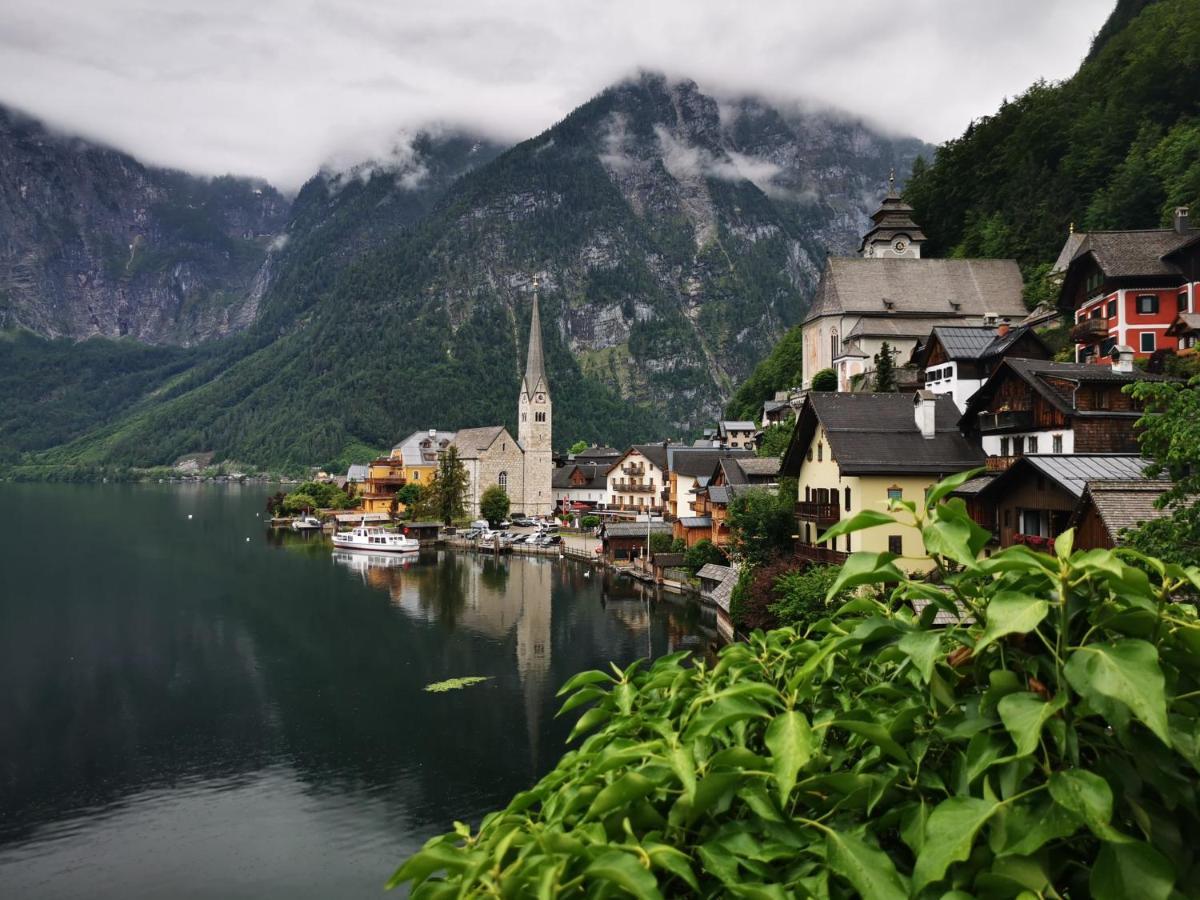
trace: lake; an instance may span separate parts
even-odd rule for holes
[[[695,607],[560,558],[490,558],[445,552],[426,554],[414,565],[333,550],[323,536],[269,532],[263,511],[266,485],[0,485],[0,895],[15,897],[376,897],[401,858],[457,819],[475,823],[550,768],[562,751],[574,714],[556,721],[556,688],[576,671],[691,648],[703,652],[713,635]],[[440,695],[422,690],[432,682],[473,674],[490,680]]]

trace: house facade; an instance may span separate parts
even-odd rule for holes
[[[960,411],[965,411],[968,402],[1006,357],[1047,360],[1052,356],[1051,351],[1029,326],[1011,327],[1008,322],[993,323],[986,321],[983,326],[938,326],[914,352],[912,362],[921,374],[923,387],[937,394],[950,394]]]
[[[911,218],[911,209],[896,194],[893,186],[879,211],[872,217],[875,225],[865,236],[859,258],[828,258],[810,310],[802,326],[804,388],[810,388],[813,374],[828,367],[837,371],[840,391],[851,391],[856,376],[865,376],[874,369],[874,360],[886,342],[901,364],[937,325],[982,325],[987,315],[1019,321],[1027,315],[1020,272],[1015,260],[921,259],[924,236]]]
[[[431,429],[425,431],[415,431],[391,449],[390,459],[402,461],[402,474],[407,482],[424,486],[431,482],[437,469],[439,456],[450,444],[455,436],[454,432]]]
[[[754,422],[746,420],[725,420],[719,422],[716,431],[716,441],[719,447],[736,450],[741,449],[754,450],[757,427]]]
[[[1134,454],[1139,450],[1133,425],[1141,415],[1141,406],[1122,389],[1138,380],[1164,380],[1164,376],[1152,375],[1134,370],[1131,352],[1126,352],[1109,366],[1007,358],[968,403],[959,425],[963,431],[981,444],[987,456],[1008,460],[1028,454]]]
[[[876,394],[812,393],[805,400],[779,474],[797,478],[797,557],[810,562],[841,564],[852,551],[889,552],[902,557],[897,563],[912,571],[925,571],[933,565],[924,554],[921,534],[915,529],[901,525],[868,529],[841,537],[832,545],[819,543],[819,536],[843,517],[849,518],[864,510],[886,511],[891,500],[923,501],[927,489],[947,475],[982,466],[983,453],[957,430],[958,411],[950,396],[921,391],[914,396],[892,393]]]
[[[552,476],[552,486],[554,494],[555,511],[594,509],[608,504],[607,475],[610,469],[610,464],[579,463],[575,462],[555,469]]]
[[[665,444],[635,445],[626,450],[607,474],[607,508],[631,517],[639,515],[662,516],[666,511],[666,493],[669,489],[668,451],[671,447]]]
[[[1173,228],[1071,233],[1055,266],[1063,273],[1059,302],[1075,324],[1070,336],[1075,345],[1076,361],[1104,363],[1115,346],[1130,346],[1138,358],[1147,358],[1160,350],[1178,350],[1178,338],[1168,330],[1179,315],[1196,312],[1200,280],[1200,231],[1191,227],[1188,208],[1176,209]]]

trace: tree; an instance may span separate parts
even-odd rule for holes
[[[651,534],[649,540],[650,551],[652,554],[674,552],[674,540],[671,533],[657,532]]]
[[[794,419],[789,421],[775,423],[763,430],[761,439],[756,450],[758,457],[781,457],[786,450],[790,442],[795,423]]]
[[[587,441],[580,440],[571,445],[568,452],[572,455],[576,455],[590,448]]]
[[[1195,376],[1185,384],[1168,382],[1138,382],[1124,389],[1143,404],[1144,414],[1137,424],[1139,445],[1144,455],[1153,461],[1146,471],[1152,477],[1166,474],[1171,480],[1171,486],[1157,501],[1160,508],[1171,510],[1164,518],[1147,521],[1124,534],[1126,546],[1170,561],[1187,564],[1200,560],[1200,376]]]
[[[884,341],[881,345],[879,353],[874,358],[876,365],[874,391],[879,392],[894,392],[896,387],[893,352],[888,342]]]
[[[496,525],[507,517],[510,509],[510,499],[505,490],[498,485],[492,485],[485,489],[480,499],[480,515],[488,521],[490,525]]]
[[[940,503],[962,478],[935,485],[928,506],[890,516],[870,510],[833,527],[839,535],[875,526],[917,528],[941,575],[935,581],[900,570],[889,554],[855,553],[825,594],[826,603],[850,589],[855,600],[828,606],[829,626],[804,633],[787,626],[724,646],[713,664],[672,653],[653,663],[579,673],[563,686],[564,710],[578,717],[569,740],[578,742],[546,776],[474,827],[460,824],[425,843],[394,875],[390,886],[406,885],[414,898],[462,895],[532,896],[549,883],[564,900],[597,896],[818,896],[832,898],[1041,897],[1182,897],[1193,893],[1200,812],[1193,801],[1200,714],[1200,650],[1196,609],[1170,601],[1184,584],[1200,584],[1200,570],[1145,560],[1144,571],[1127,563],[1121,551],[1072,552],[1070,531],[1059,538],[1053,556],[1015,546],[981,559],[991,535],[971,520],[961,499]]]
[[[728,563],[728,559],[720,548],[708,539],[702,539],[685,551],[684,567],[694,574],[708,564],[724,565]]]
[[[835,371],[831,368],[825,368],[815,373],[812,379],[811,386],[811,390],[817,392],[833,392],[837,391],[838,385],[838,377]]]
[[[396,493],[395,500],[399,503],[404,505],[406,514],[410,519],[420,504],[424,490],[422,485],[417,483],[409,482],[402,486]]]
[[[750,567],[762,564],[792,545],[795,522],[793,515],[795,491],[786,492],[782,486],[776,491],[758,488],[738,493],[729,505],[727,516],[731,537],[731,547],[734,557]]]
[[[423,495],[419,505],[422,510],[422,515],[439,520],[448,525],[464,515],[466,494],[468,487],[468,475],[455,446],[451,445],[439,458],[438,468],[428,489],[428,496]]]

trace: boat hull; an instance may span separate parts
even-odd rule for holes
[[[418,554],[421,546],[415,541],[403,544],[372,544],[343,540],[334,537],[332,542],[335,547],[342,550],[356,550],[377,553]]]

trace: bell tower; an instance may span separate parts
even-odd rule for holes
[[[552,403],[544,363],[538,289],[538,281],[535,276],[533,283],[534,292],[526,370],[522,380],[518,402],[518,439],[524,454],[524,498],[512,498],[515,510],[519,502],[526,515],[544,515],[552,512],[553,500],[551,481],[553,467],[552,446]]]
[[[927,238],[912,218],[913,208],[903,201],[895,186],[895,173],[894,168],[889,177],[887,194],[880,207],[871,217],[873,225],[864,236],[860,245],[860,254],[866,258],[900,258],[919,259],[922,245]]]

